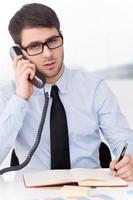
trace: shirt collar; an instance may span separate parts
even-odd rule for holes
[[[67,89],[68,83],[67,85],[68,81],[68,74],[69,76],[68,71],[66,67],[64,67],[64,71],[62,75],[59,80],[55,83],[58,87],[61,94],[64,94],[67,90]]]

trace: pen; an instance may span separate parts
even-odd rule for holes
[[[124,156],[127,149],[128,143],[126,143],[123,148],[121,153],[117,161],[117,163],[121,160],[122,160]],[[114,172],[113,177],[115,174],[116,171],[117,173],[117,169],[114,168]]]

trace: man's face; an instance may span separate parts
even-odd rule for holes
[[[24,54],[26,58],[36,65],[37,70],[45,75],[46,78],[48,83],[53,83],[57,81],[62,74],[64,69],[63,66],[63,61],[64,55],[63,46],[61,46],[55,49],[50,49],[46,46],[44,46],[44,48],[43,52],[37,55],[31,56],[29,56],[24,50]],[[36,28],[26,28],[22,30],[21,37],[21,45],[24,49],[25,48],[34,43],[42,43],[49,40],[49,38],[51,38],[54,36],[59,36],[59,33],[56,28],[50,28],[38,27]]]

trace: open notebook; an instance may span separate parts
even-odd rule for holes
[[[73,168],[75,169],[65,170],[49,170],[37,172],[28,173],[22,176],[26,187],[34,187],[51,186],[55,186],[69,184],[76,184],[80,186],[97,186],[95,187],[102,186],[127,186],[127,182],[126,181],[122,179],[117,177],[113,177],[108,169],[96,169],[78,168]]]

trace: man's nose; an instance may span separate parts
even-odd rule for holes
[[[52,53],[51,50],[52,49],[50,49],[45,45],[43,49],[43,57],[50,57]]]

